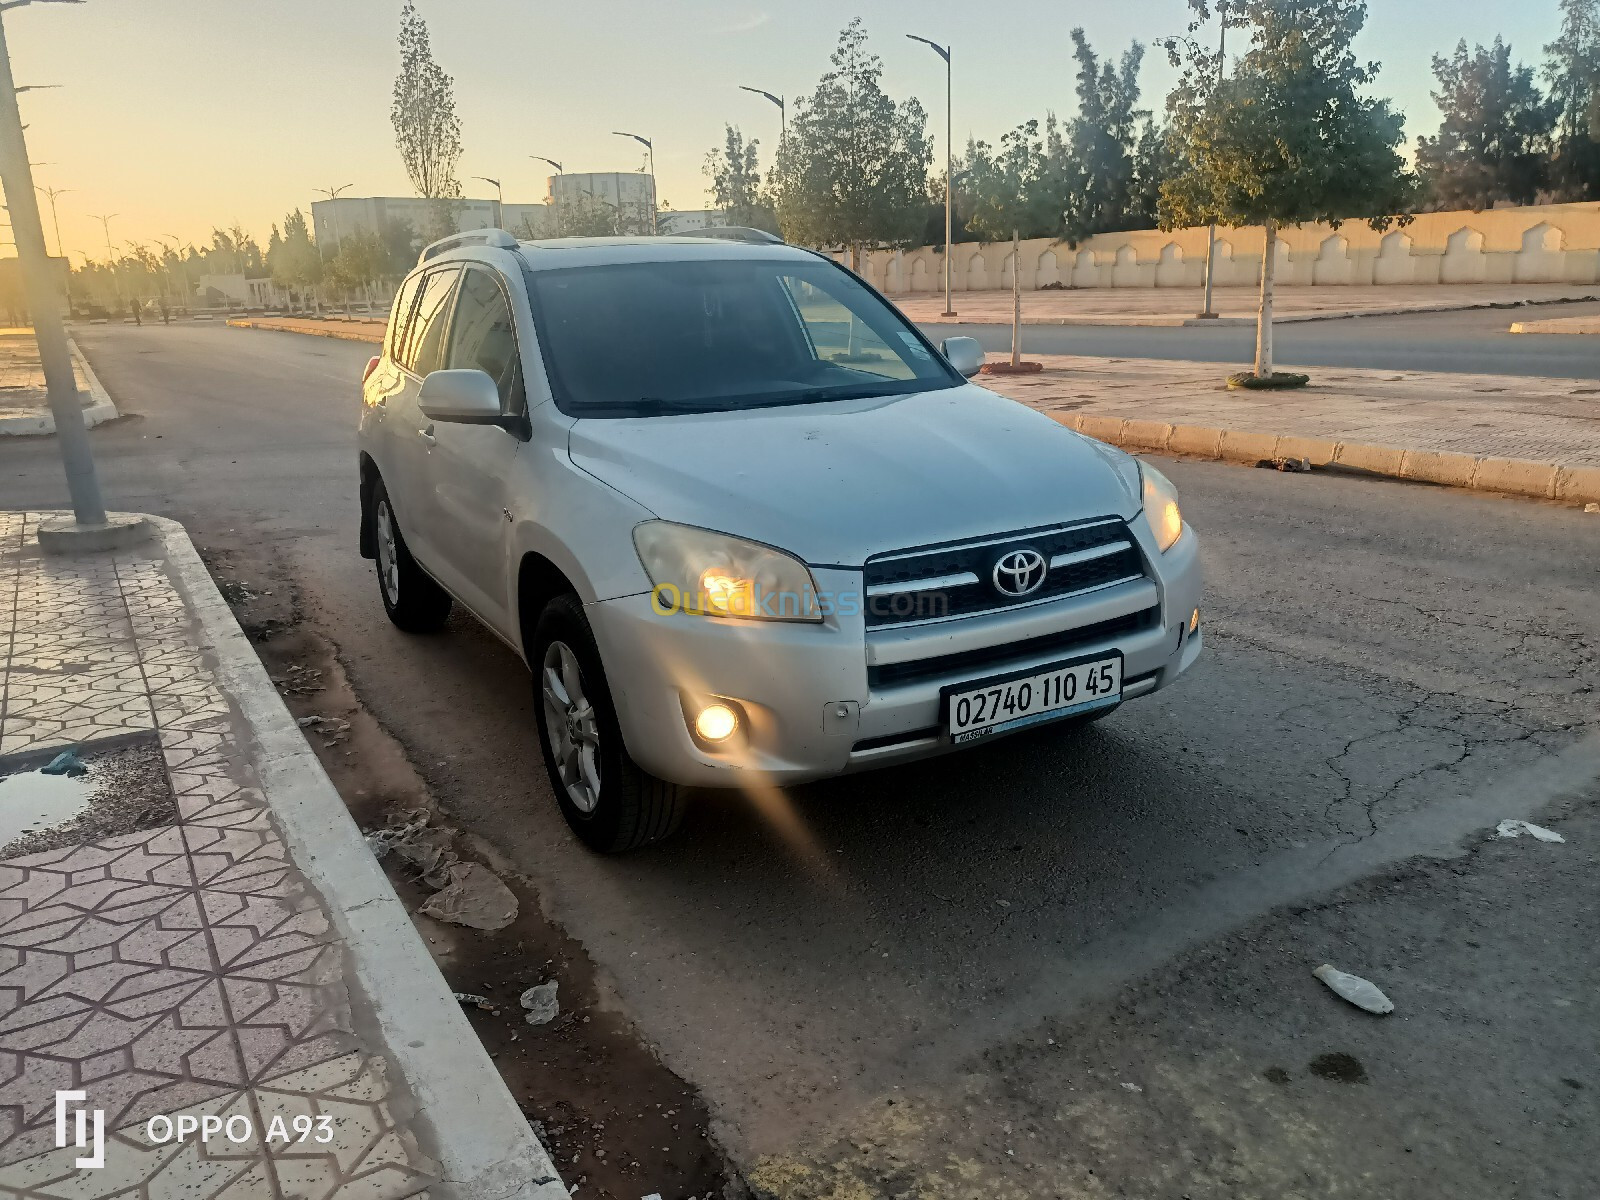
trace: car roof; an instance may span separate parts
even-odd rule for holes
[[[811,251],[779,243],[740,242],[706,237],[641,236],[637,237],[585,237],[524,241],[518,242],[517,251],[531,270],[542,270],[648,262],[726,260],[739,259],[793,261],[814,261],[816,257]]]

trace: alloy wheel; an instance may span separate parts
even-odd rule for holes
[[[583,813],[591,813],[598,802],[601,784],[599,759],[600,739],[599,723],[593,705],[587,697],[582,672],[576,656],[566,643],[555,639],[546,649],[541,668],[541,691],[546,730],[558,769],[559,778],[573,806]]]
[[[375,519],[377,538],[377,562],[381,585],[390,604],[398,605],[400,596],[399,563],[395,527],[386,497],[378,502]]]

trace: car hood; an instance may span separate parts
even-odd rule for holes
[[[785,549],[813,565],[857,566],[876,553],[1106,515],[1134,516],[1140,504],[1137,471],[1128,456],[1070,430],[1042,413],[975,385],[909,395],[732,412],[576,421],[568,445],[573,463],[667,520],[717,530]]]

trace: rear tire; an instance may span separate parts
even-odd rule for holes
[[[529,650],[539,741],[552,788],[566,822],[591,849],[608,854],[629,851],[670,836],[682,822],[686,789],[652,776],[636,764],[627,753],[596,643],[578,597],[569,593],[551,600],[540,616]]]
[[[453,604],[451,596],[417,565],[405,542],[382,479],[375,483],[372,499],[372,516],[378,580],[385,611],[392,623],[406,632],[420,634],[437,632],[446,622]]]

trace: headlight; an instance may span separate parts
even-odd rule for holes
[[[1141,459],[1139,465],[1142,481],[1143,513],[1159,549],[1164,553],[1181,537],[1183,523],[1174,486],[1165,476]]]
[[[816,584],[808,568],[796,558],[767,546],[719,533],[664,521],[649,521],[634,527],[633,538],[641,562],[654,587],[654,602],[658,610],[761,619],[816,622],[821,620]]]

